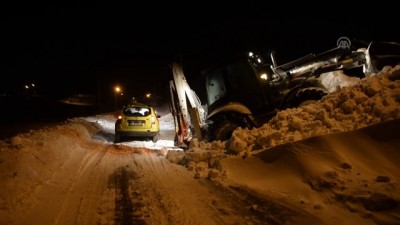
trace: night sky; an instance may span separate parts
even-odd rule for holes
[[[13,93],[20,89],[22,84],[34,82],[42,94],[56,96],[68,95],[78,93],[97,94],[99,90],[111,93],[113,85],[120,84],[128,95],[136,96],[148,91],[164,93],[171,78],[170,62],[177,61],[183,64],[189,83],[193,82],[195,87],[201,70],[214,61],[221,59],[230,55],[251,50],[266,51],[275,51],[279,63],[284,63],[312,52],[317,53],[336,47],[336,40],[343,35],[353,40],[369,41],[373,40],[394,41],[400,40],[400,33],[397,28],[398,19],[372,15],[366,18],[340,10],[334,14],[318,13],[304,13],[300,16],[287,15],[281,8],[272,14],[265,8],[252,3],[244,6],[239,5],[234,9],[218,7],[192,5],[185,8],[168,9],[161,6],[156,10],[146,6],[125,5],[108,7],[107,5],[95,6],[84,6],[76,5],[71,7],[49,6],[26,8],[22,9],[16,7],[2,9],[1,26],[2,31],[0,72],[1,78],[0,93]]]

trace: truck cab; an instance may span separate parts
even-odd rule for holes
[[[317,81],[310,79],[299,79],[291,81],[289,75],[284,73],[280,74],[274,72],[270,64],[265,63],[261,57],[253,53],[247,53],[223,62],[203,72],[205,80],[208,110],[207,117],[209,128],[210,140],[226,140],[231,136],[234,129],[238,127],[249,128],[260,126],[274,116],[278,111],[286,108],[298,106],[304,99],[313,100],[319,100],[326,93],[322,86]],[[295,97],[296,93],[302,88],[312,88],[312,93],[308,93],[306,97],[302,96]]]
[[[379,62],[386,62],[391,58],[394,63],[399,61],[398,49],[399,43],[384,43],[385,48],[381,47],[383,43],[377,44],[370,43],[367,48],[353,50],[349,48],[337,47],[318,54],[312,53],[282,65],[277,65],[275,58],[271,53],[271,63],[266,63],[261,55],[250,52],[236,55],[217,63],[203,71],[206,92],[207,106],[205,111],[195,92],[191,90],[184,76],[181,66],[175,63],[173,67],[174,79],[170,84],[171,88],[172,108],[177,126],[177,135],[180,140],[190,140],[192,135],[201,140],[204,139],[208,141],[229,139],[237,127],[248,128],[258,127],[267,122],[280,110],[314,103],[328,94],[328,90],[321,84],[319,76],[324,73],[339,70],[362,70],[363,76],[373,74],[380,69]]]

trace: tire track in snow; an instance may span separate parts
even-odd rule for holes
[[[76,222],[82,202],[83,195],[79,197],[79,202],[78,207],[72,207],[72,205],[76,204],[76,195],[78,195],[82,192],[79,192],[79,187],[82,183],[83,178],[86,178],[90,176],[89,172],[93,170],[94,166],[95,168],[103,158],[107,152],[110,147],[109,146],[105,146],[97,152],[93,151],[87,153],[82,161],[79,169],[78,170],[78,174],[76,175],[74,180],[67,192],[65,199],[53,225],[62,224],[68,224],[64,222],[60,223],[63,220],[71,220],[71,215],[66,211],[70,210],[74,210],[76,212],[72,214],[76,216],[74,220]]]
[[[135,199],[135,194],[130,193],[131,187],[131,180],[137,179],[137,174],[132,171],[127,169],[127,167],[121,167],[116,169],[115,173],[111,175],[111,181],[114,185],[115,193],[115,201],[114,220],[115,224],[120,225],[147,224],[141,217],[141,210],[142,206],[141,202]]]

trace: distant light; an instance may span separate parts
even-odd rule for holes
[[[151,96],[151,93],[147,93],[146,96],[148,98],[152,97]]]
[[[117,93],[121,92],[121,88],[118,86],[115,87],[115,92]]]
[[[267,75],[268,74],[264,73],[260,75],[260,78],[264,80],[267,80]]]
[[[26,87],[24,88],[29,89],[29,86],[27,85],[24,86]]]
[[[123,93],[119,94],[122,96],[123,96]]]
[[[251,52],[249,52],[249,57],[252,57],[253,55],[253,53]]]
[[[33,87],[35,87],[35,84],[33,83],[30,85]]]
[[[261,63],[261,59],[259,58],[256,60],[260,63]]]

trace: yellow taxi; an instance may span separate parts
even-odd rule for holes
[[[160,116],[156,114],[156,112],[153,107],[143,104],[135,104],[123,107],[121,115],[119,115],[117,120],[115,123],[115,142],[120,142],[124,138],[128,137],[135,138],[143,138],[150,139],[154,142],[157,142],[158,138],[159,138],[160,128],[159,120]]]

